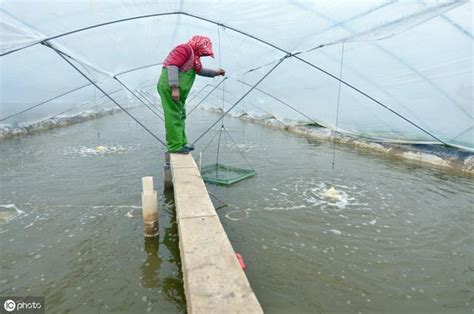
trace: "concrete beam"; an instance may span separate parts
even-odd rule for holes
[[[170,154],[171,165],[179,235],[180,251],[187,307],[187,312],[191,314],[198,313],[264,313],[238,261],[235,253],[218,217],[192,155]]]

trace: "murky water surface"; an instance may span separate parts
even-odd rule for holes
[[[334,151],[331,144],[227,118],[225,124],[231,137],[222,135],[219,161],[223,164],[257,169],[257,176],[230,187],[209,186],[220,217],[236,251],[242,254],[247,265],[247,276],[264,309],[269,313],[471,313],[474,305],[474,214],[473,201],[474,179],[339,146]],[[162,192],[163,148],[124,115],[119,114],[62,129],[0,143],[0,295],[22,295],[45,296],[48,312],[110,312],[137,313],[150,312],[170,313],[186,311],[180,270],[178,242],[172,195]],[[160,238],[156,241],[144,241],[140,213],[140,177],[152,174],[160,197]],[[195,138],[218,116],[196,110],[189,119],[189,139]],[[217,136],[211,141],[199,161],[199,153],[220,128],[215,129],[197,145],[195,156],[202,165],[215,163]],[[133,111],[162,137],[162,124],[145,111]],[[331,167],[334,152],[335,168]],[[248,158],[248,164],[239,153]]]

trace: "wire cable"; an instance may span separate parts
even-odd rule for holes
[[[107,97],[131,118],[140,125],[140,126],[165,147],[167,146],[163,140],[162,140],[135,117],[108,94],[94,82],[66,57],[63,52],[58,49],[54,47],[47,41],[43,41],[42,44],[50,48],[54,51],[64,60],[71,66],[87,80],[92,84]]]
[[[332,166],[333,171],[335,167],[335,156],[336,152],[335,147],[335,138],[338,130],[339,112],[340,106],[341,86],[342,86],[341,81],[339,81],[338,92],[337,102],[336,117],[335,128],[335,132],[333,136],[333,143]],[[341,54],[340,68],[339,75],[340,80],[342,77],[343,66],[344,54],[344,48],[345,44],[344,42],[342,43]]]
[[[91,85],[89,84],[85,84],[87,85],[84,85],[69,91],[56,96],[48,99],[37,104],[27,108],[23,110],[10,115],[6,117],[0,119],[0,122],[4,121],[11,118],[19,115],[38,107],[56,99],[76,91],[86,87]]]
[[[164,119],[156,112],[150,107],[141,99],[132,91],[120,80],[115,76],[114,75],[114,79],[118,82],[128,91],[138,100],[146,107],[157,117],[162,121],[164,121]]]
[[[197,103],[190,111],[187,115],[187,117],[189,117],[191,113],[197,109],[214,91],[228,78],[226,77],[224,77],[218,84],[214,86],[212,90],[208,92],[208,94]]]
[[[285,60],[289,57],[291,56],[291,54],[287,54],[264,75],[243,95],[225,112],[210,126],[193,142],[193,146],[195,144],[219,122],[236,106],[249,94],[264,80]]]

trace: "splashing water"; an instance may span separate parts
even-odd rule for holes
[[[310,208],[319,209],[326,214],[329,209],[335,212],[339,212],[349,206],[365,205],[357,202],[356,196],[350,196],[350,193],[356,194],[357,187],[349,187],[342,185],[331,185],[323,182],[297,180],[292,183],[285,183],[283,187],[273,187],[269,190],[271,197],[265,200],[268,206],[251,207],[242,209],[235,206],[231,206],[234,210],[227,212],[225,218],[234,221],[242,220],[249,218],[250,211],[288,211],[305,209]]]
[[[24,211],[20,210],[15,204],[0,204],[0,223],[9,221],[20,215],[24,214]]]
[[[71,147],[64,150],[63,153],[65,155],[79,155],[83,157],[96,156],[115,155],[113,154],[125,153],[131,149],[131,147],[124,147],[120,145],[98,145],[100,146],[92,147],[81,146],[79,147]]]
[[[249,153],[247,152],[256,151],[264,151],[266,150],[266,146],[259,145],[258,143],[254,142],[245,142],[241,143],[227,143],[226,147],[228,147],[230,149],[240,150],[242,152]]]

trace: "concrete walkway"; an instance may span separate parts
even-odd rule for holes
[[[236,255],[221,224],[195,162],[191,155],[170,154],[171,167],[177,216],[181,260],[187,306],[187,312],[191,314],[198,313],[263,313],[260,304],[252,290],[244,272],[239,265]]]

